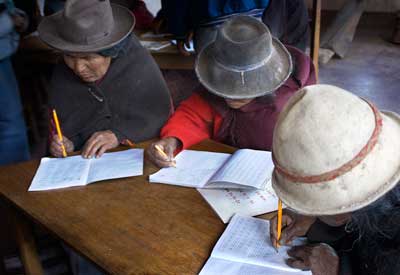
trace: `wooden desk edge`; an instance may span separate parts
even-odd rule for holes
[[[34,222],[47,229],[52,235],[61,240],[74,249],[78,253],[84,257],[88,258],[92,262],[108,272],[107,269],[109,267],[98,264],[97,259],[94,255],[86,252],[81,252],[75,245],[59,236],[57,234],[53,229],[47,226],[40,222],[40,218],[35,213],[31,213],[26,210],[11,199],[10,199],[2,193],[0,193],[1,197],[12,205],[19,211],[25,214],[26,217],[30,219]],[[227,145],[210,140],[205,140],[189,148],[192,150],[198,150],[220,152],[228,153],[232,153],[238,149],[236,149]],[[136,148],[146,149],[148,146],[157,139],[153,139],[137,144]],[[264,214],[257,216],[257,217],[265,219],[269,219],[274,216],[275,212]],[[29,249],[34,249],[34,246],[29,246],[24,248],[24,252],[32,255],[37,255],[35,251],[29,251]],[[110,151],[117,151],[123,149],[130,149],[130,148],[122,146]],[[38,267],[37,263],[33,256],[33,264],[28,262],[27,265],[29,264]],[[213,148],[217,143],[219,147],[218,149]],[[32,239],[32,236],[27,236],[26,235],[27,239]],[[219,218],[215,213],[215,219],[219,220]],[[38,160],[33,160],[30,162],[38,162]],[[79,152],[75,152],[74,155],[79,154]],[[25,233],[28,231],[24,231]]]

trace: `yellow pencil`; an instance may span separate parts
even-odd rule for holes
[[[279,243],[280,237],[281,239],[282,222],[282,203],[281,199],[279,199],[278,204],[278,212],[277,219],[278,217],[277,224],[277,247],[280,247]]]
[[[155,145],[156,150],[164,157],[167,159],[169,158],[167,155],[159,145]],[[177,164],[173,163],[173,166],[176,167],[176,165]]]
[[[60,126],[57,114],[54,108],[53,111],[53,118],[55,123],[58,136],[62,144],[63,157],[67,157],[67,155],[65,147],[63,143],[63,137]]]

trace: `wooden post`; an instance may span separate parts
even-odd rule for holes
[[[318,61],[319,57],[320,37],[321,12],[321,0],[313,0],[312,22],[313,24],[312,36],[311,47],[311,56],[315,69],[316,77],[318,83],[319,70],[319,66]]]
[[[15,221],[15,230],[17,246],[18,246],[22,263],[24,267],[25,273],[28,275],[39,275],[44,274],[39,257],[37,253],[36,247],[30,226],[29,225],[27,220],[18,213],[14,213]]]

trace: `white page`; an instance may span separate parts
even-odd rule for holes
[[[297,271],[285,271],[276,269],[269,267],[255,265],[238,262],[230,261],[218,258],[210,257],[198,275],[219,275],[223,274],[236,275],[294,275],[302,275],[311,274],[311,272]]]
[[[242,149],[235,152],[226,164],[211,178],[210,182],[206,188],[231,187],[233,185],[228,183],[238,184],[240,188],[246,187],[244,185],[258,189],[264,189],[267,182],[271,179],[273,168],[273,164],[270,152],[266,151],[253,150],[249,149]]]
[[[209,152],[202,151],[184,150],[176,156],[176,167],[172,167],[160,169],[157,173],[150,175],[149,180],[151,182],[170,184],[183,186],[200,188],[204,186],[213,175],[227,160],[231,156],[230,154]]]
[[[158,51],[171,45],[171,42],[169,41],[142,41],[144,40],[140,41],[141,45],[147,49],[151,51]]]
[[[96,159],[92,159],[87,182],[90,183],[98,181],[112,179],[135,176],[143,175],[143,149],[131,149],[127,150],[103,154],[100,158]]]
[[[260,219],[235,215],[218,241],[212,252],[211,256],[214,257],[230,261],[241,262],[249,264],[271,267],[284,271],[293,272],[299,272],[300,270],[292,268],[286,265],[285,261],[288,257],[286,251],[290,248],[282,245],[277,252],[270,242],[269,233],[269,221],[267,220]],[[298,239],[293,242],[293,245],[297,245],[303,243]]]
[[[72,156],[74,157],[60,158],[42,158],[40,165],[34,177],[30,187],[29,187],[28,191],[38,191],[55,189],[75,186],[79,186],[86,185],[89,169],[90,164],[91,160],[84,159],[80,156]]]
[[[271,185],[271,181],[269,181],[265,190],[249,190],[227,189],[197,189],[206,201],[207,201],[224,223],[226,223],[236,214],[247,216],[254,216],[259,215],[277,210],[278,203],[278,199]]]

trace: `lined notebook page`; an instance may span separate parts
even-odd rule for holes
[[[311,273],[300,271],[286,271],[264,266],[255,265],[238,262],[230,261],[218,258],[210,257],[201,271],[198,275],[219,275],[223,274],[236,275],[294,275],[311,275]]]
[[[131,149],[122,151],[103,154],[101,158],[96,159],[92,159],[87,183],[89,183],[103,180],[120,178],[127,177],[142,175],[143,173],[143,149]]]
[[[271,153],[266,151],[253,150],[249,149],[242,149],[235,152],[230,159],[210,180],[209,188],[213,188],[213,183],[218,183],[217,186],[225,186],[222,184],[218,184],[221,182],[232,183],[241,185],[245,185],[259,189],[263,189],[271,177],[274,166],[272,162]]]
[[[85,159],[80,156],[72,156],[74,157],[62,158],[42,158],[38,169],[28,190],[29,191],[39,191],[76,186],[81,186],[86,184],[87,179],[89,171],[90,161],[92,160]]]
[[[254,216],[270,212],[277,210],[278,203],[278,199],[271,185],[271,181],[269,180],[265,190],[249,190],[227,189],[197,189],[198,191],[214,210],[224,223],[226,223],[236,214],[247,216]]]
[[[286,265],[285,261],[289,247],[281,246],[277,252],[270,242],[269,235],[269,221],[250,217],[246,217],[235,215],[214,248],[211,257],[232,261],[269,267],[290,272],[299,272],[299,269],[294,269]],[[293,243],[296,245],[301,241],[297,240]],[[305,274],[310,274],[312,273],[306,272]]]
[[[150,182],[154,182],[199,188],[203,187],[214,174],[227,160],[231,156],[230,154],[209,152],[189,150],[184,150],[176,156],[176,167],[172,167],[160,169],[157,173],[153,174],[149,177]]]

